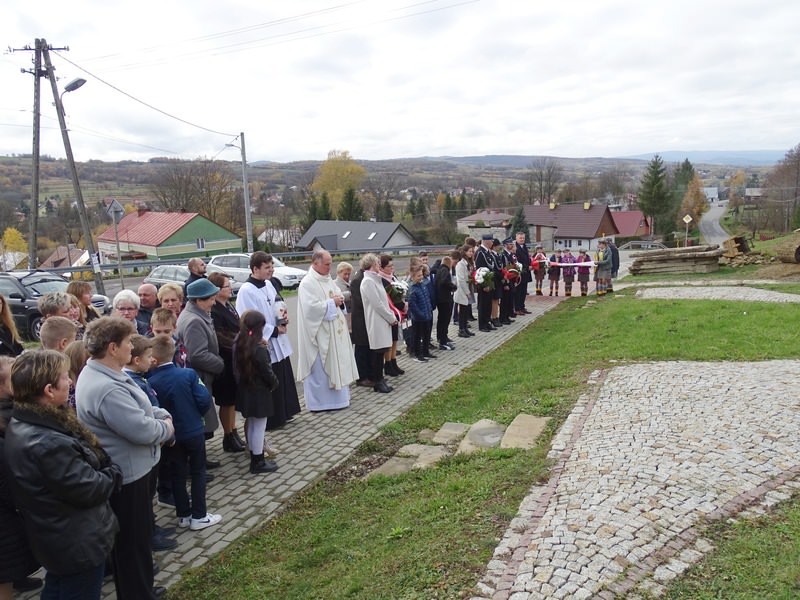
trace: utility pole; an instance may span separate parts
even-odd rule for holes
[[[244,131],[240,133],[241,147],[241,155],[243,178],[243,194],[245,213],[245,221],[247,249],[248,254],[253,254],[253,235],[252,218],[248,180],[247,175],[247,163]]]
[[[41,95],[41,78],[47,76],[47,72],[42,69],[42,48],[47,46],[45,39],[36,39],[33,49],[28,45],[22,48],[11,49],[12,52],[23,51],[35,51],[34,66],[32,70],[21,69],[21,73],[29,73],[34,75],[33,139],[32,150],[32,168],[31,197],[29,217],[29,269],[35,269],[38,265],[37,249],[38,229],[39,197],[40,169],[40,117]],[[61,50],[68,50],[68,48],[57,48]]]
[[[58,87],[48,48],[45,40],[41,40],[42,44],[42,52],[47,74],[51,84],[66,155],[71,174],[72,181],[77,207],[85,241],[85,247],[89,255],[90,262],[93,267],[94,277],[97,293],[105,295],[105,289],[99,262],[96,257],[91,231],[81,190],[76,166],[68,134],[62,102],[58,91]]]

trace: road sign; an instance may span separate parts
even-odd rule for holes
[[[693,220],[691,216],[687,214],[683,217],[683,221],[687,226]]]

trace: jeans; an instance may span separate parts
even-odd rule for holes
[[[40,600],[100,600],[105,567],[105,561],[98,565],[77,573],[68,575],[57,575],[48,571],[45,576],[43,589],[40,596]]]
[[[174,446],[163,449],[168,459],[172,476],[172,489],[175,500],[176,516],[183,517],[203,518],[207,514],[206,499],[206,456],[204,435],[202,434],[180,441],[176,441]],[[187,475],[191,477],[191,505],[186,488]]]

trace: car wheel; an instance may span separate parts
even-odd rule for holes
[[[44,320],[41,315],[35,317],[30,321],[29,328],[29,332],[32,340],[36,341],[40,341],[40,334],[43,321]]]

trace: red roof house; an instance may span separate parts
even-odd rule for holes
[[[113,225],[97,237],[98,249],[106,257],[117,258],[117,239],[119,243],[120,253],[123,259],[146,259],[181,258],[242,251],[241,237],[195,212],[155,212],[147,210],[139,210],[125,215],[120,221],[115,231]]]
[[[640,238],[649,236],[651,232],[649,218],[645,216],[642,211],[634,210],[632,211],[612,211],[611,214],[621,237],[630,238]]]

